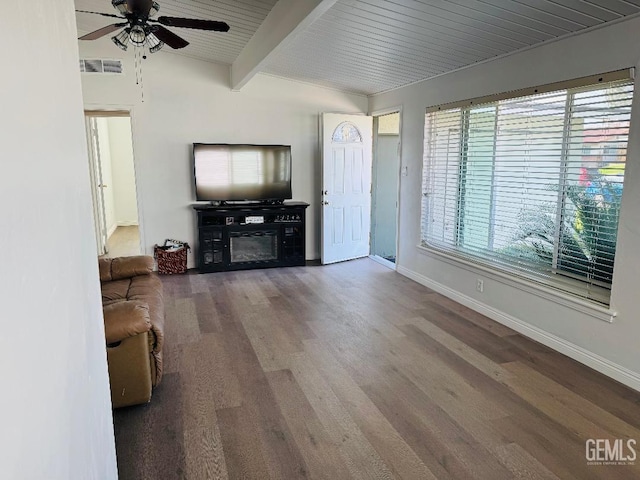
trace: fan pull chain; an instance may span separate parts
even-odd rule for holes
[[[143,69],[143,59],[147,57],[144,54],[144,48],[136,47],[134,56],[135,60],[136,84],[140,86],[141,96],[141,100],[143,104],[145,100],[144,97]]]

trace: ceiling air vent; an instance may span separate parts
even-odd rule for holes
[[[103,59],[80,59],[80,72],[88,74],[106,74],[119,75],[123,74],[123,66],[121,60]]]

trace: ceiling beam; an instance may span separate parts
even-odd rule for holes
[[[279,0],[273,8],[231,66],[231,90],[239,90],[267,64],[268,60],[288,44],[337,2],[337,0]]]

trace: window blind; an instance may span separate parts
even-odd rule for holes
[[[486,103],[430,111],[426,114],[425,129],[421,239],[422,244],[520,275],[603,304],[608,304],[613,272],[617,232],[624,177],[633,87],[631,80],[620,80],[504,99]]]

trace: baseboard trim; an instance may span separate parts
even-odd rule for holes
[[[108,229],[107,234],[107,239],[108,239],[113,235],[116,230],[118,226],[117,222],[116,224],[112,225],[112,227]]]
[[[626,368],[579,346],[565,340],[504,312],[498,310],[418,273],[398,265],[397,272],[451,299],[512,329],[587,366],[635,390],[640,392],[640,374]]]
[[[369,255],[369,258],[374,261],[392,270],[396,270],[397,265],[394,263],[382,257],[375,255]]]
[[[137,226],[138,226],[138,222],[117,222],[117,226],[120,227]]]

